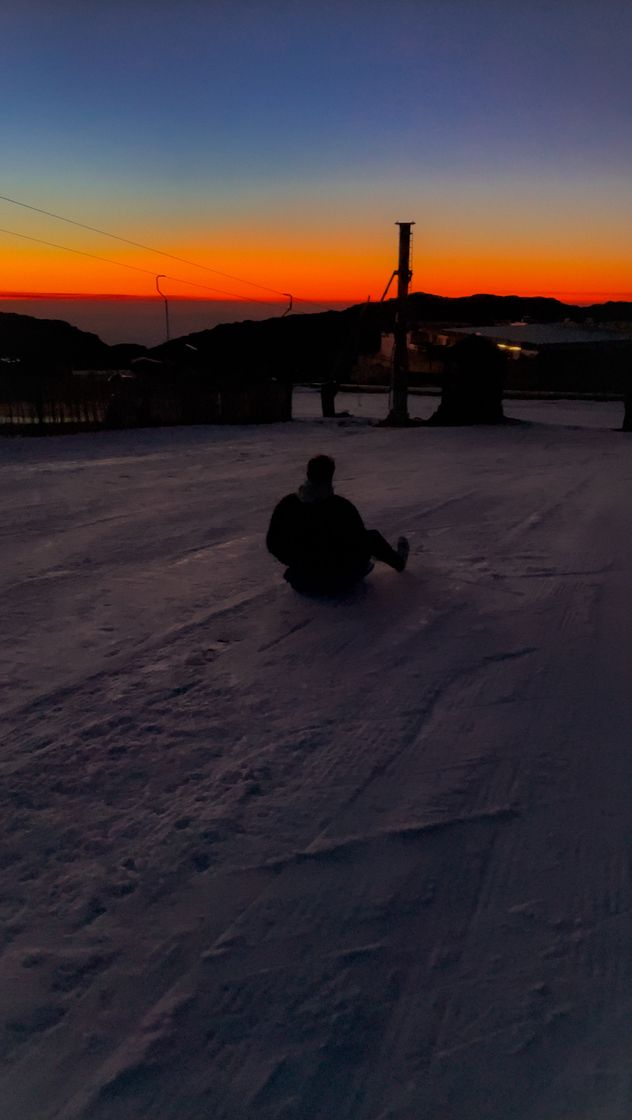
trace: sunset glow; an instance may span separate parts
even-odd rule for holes
[[[505,15],[493,0],[474,7],[458,0],[363,5],[361,22],[355,4],[236,3],[212,8],[187,0],[177,11],[166,5],[103,6],[98,16],[66,0],[56,6],[30,0],[11,16],[5,41],[11,44],[1,80],[4,104],[15,106],[7,131],[2,195],[67,218],[68,222],[0,200],[0,254],[4,300],[42,298],[153,299],[157,273],[169,299],[284,302],[283,292],[318,304],[379,298],[396,263],[396,220],[415,220],[413,289],[453,296],[482,292],[553,295],[579,302],[627,297],[632,291],[632,217],[628,190],[632,153],[627,124],[632,103],[625,30],[632,31],[632,11],[621,5],[615,27],[585,0]],[[524,52],[524,42],[538,42],[538,52]],[[107,233],[148,246],[140,249]]]
[[[495,246],[485,239],[460,249],[457,244],[437,246],[430,237],[426,246],[418,233],[415,243],[413,289],[453,296],[482,292],[549,295],[580,301],[627,298],[632,291],[632,268],[627,257],[600,249],[582,256],[570,247],[546,254],[538,245],[515,247],[509,256],[502,243]],[[155,295],[155,274],[166,276],[160,285],[170,299],[233,300],[240,297],[250,302],[283,303],[283,297],[233,278],[182,265],[161,256],[116,246],[114,252],[119,263],[108,263],[54,249],[5,246],[2,255],[4,276],[11,279],[11,287],[0,292],[0,298],[77,298],[146,299]],[[297,300],[360,302],[368,297],[379,299],[395,263],[395,227],[390,225],[377,232],[374,245],[367,250],[360,244],[348,244],[342,249],[306,241],[300,248],[265,246],[212,251],[189,241],[182,245],[161,241],[159,229],[153,239],[170,253],[239,277],[257,277],[271,289],[291,292]]]

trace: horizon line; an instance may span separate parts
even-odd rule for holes
[[[0,299],[57,300],[79,301],[86,300],[95,300],[129,302],[160,302],[165,298],[156,294],[144,295],[121,293],[68,292],[0,291]],[[280,298],[272,300],[262,300],[255,297],[251,300],[241,297],[230,298],[226,297],[216,297],[169,295],[168,302],[189,302],[246,303],[277,304],[284,305],[287,301]]]
[[[520,292],[513,290],[509,292],[474,291],[456,296],[433,292],[410,292],[411,295],[429,295],[440,298],[455,299],[486,295],[502,298],[512,297],[523,298],[550,298],[565,302],[572,300],[589,303],[614,302],[632,302],[632,292],[576,290],[558,290]],[[116,302],[162,302],[160,295],[144,295],[122,293],[9,291],[0,291],[0,300],[50,301],[55,300],[73,302],[93,301]],[[281,298],[267,300],[239,298],[173,295],[168,297],[169,303],[194,302],[233,305],[237,303],[282,306],[286,302]],[[297,297],[297,303],[334,304],[349,306],[366,303],[366,297],[337,299],[324,297],[311,299]]]

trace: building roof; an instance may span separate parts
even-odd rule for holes
[[[561,345],[596,344],[614,342],[623,342],[632,340],[632,332],[619,331],[579,326],[572,323],[534,324],[517,323],[517,324],[500,324],[484,327],[446,327],[446,333],[465,334],[475,334],[492,339],[497,342],[536,348],[544,346]]]

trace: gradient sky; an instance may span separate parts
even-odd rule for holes
[[[1,193],[255,282],[318,301],[378,298],[396,262],[396,220],[416,220],[413,289],[452,295],[483,291],[554,294],[580,299],[632,296],[632,5],[626,0],[498,0],[335,0],[168,0],[46,0],[5,0],[0,21]],[[1,292],[152,294],[157,271],[178,278],[162,284],[173,298],[212,295],[183,281],[194,281],[250,298],[269,295],[0,201],[0,227],[120,261],[111,265],[0,233]]]

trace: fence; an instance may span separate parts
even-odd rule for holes
[[[196,424],[241,424],[266,423],[291,420],[292,411],[292,385],[271,381],[233,387],[214,387],[203,378],[159,380],[139,379],[120,374],[108,379],[97,374],[41,376],[11,374],[0,377],[0,434],[41,435],[119,428]]]

